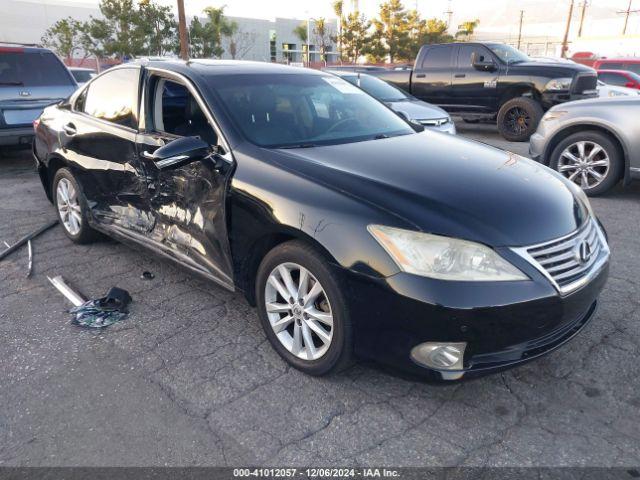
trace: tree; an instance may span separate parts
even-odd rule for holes
[[[407,25],[409,30],[410,40],[406,53],[407,55],[407,60],[411,60],[416,57],[421,46],[425,44],[442,43],[447,43],[453,41],[453,37],[447,33],[448,26],[444,21],[434,18],[426,20],[422,19],[417,11],[413,10],[408,13]]]
[[[219,8],[211,7],[204,8],[204,12],[208,18],[208,22],[205,26],[206,37],[211,45],[212,56],[217,58],[221,57],[225,50],[222,45],[223,37],[230,37],[238,28],[237,23],[226,19],[223,14],[225,6]]]
[[[408,58],[410,51],[410,29],[408,25],[408,14],[400,0],[388,0],[380,5],[379,18],[374,19],[372,22],[374,29],[372,37],[371,50],[370,55],[377,61],[383,61],[387,59],[391,63],[402,58]]]
[[[174,52],[179,50],[179,42],[177,32],[177,24],[169,6],[161,6],[156,4],[149,0],[141,0],[139,6],[139,13],[136,23],[136,36],[142,36],[141,41],[143,48],[147,55],[153,55],[162,56],[170,52]]]
[[[348,15],[345,19],[341,31],[340,38],[343,57],[352,63],[356,63],[359,57],[366,53],[368,45],[370,41],[370,37],[368,32],[372,22],[367,20],[365,16],[356,11]]]
[[[326,19],[322,17],[314,20],[314,26],[313,30],[314,38],[314,42],[316,46],[316,50],[319,50],[321,59],[325,66],[327,65],[327,48],[330,44],[331,36],[328,27],[326,23]]]
[[[344,4],[343,0],[335,0],[332,4],[333,10],[335,14],[338,19],[338,31],[336,36],[332,40],[336,43],[338,52],[338,60],[342,63],[342,36],[343,28],[345,23],[345,19],[343,10]]]
[[[129,57],[134,57],[143,53],[144,49],[144,38],[141,33],[137,31],[139,25],[137,17],[139,12],[132,0],[101,0],[99,7],[104,20],[91,19],[101,25],[95,25],[95,31],[100,33],[104,37],[96,39],[102,43],[104,51],[106,55],[113,55],[120,58]]]
[[[71,16],[57,21],[53,26],[46,30],[42,38],[43,45],[55,51],[60,56],[64,58],[69,59],[73,57],[74,53],[82,49],[82,40],[81,23],[75,20]]]
[[[211,57],[213,53],[210,42],[208,42],[207,37],[206,29],[203,23],[201,23],[198,17],[194,16],[191,21],[188,31],[189,33],[190,57],[197,58],[206,58]]]
[[[308,39],[308,23],[304,22],[295,27],[292,33],[299,38],[303,46],[303,51],[306,45],[307,50],[309,48]],[[306,59],[302,60],[308,64],[310,60],[310,55],[308,51],[306,54]]]
[[[257,34],[254,32],[247,32],[238,27],[232,34],[227,37],[226,48],[232,59],[243,59],[245,56],[254,46]]]
[[[469,21],[464,22],[458,26],[458,32],[456,33],[456,37],[464,36],[468,40],[471,35],[472,35],[479,24],[480,23],[479,18],[475,20]]]

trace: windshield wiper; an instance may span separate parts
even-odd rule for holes
[[[24,85],[22,81],[0,81],[0,85],[4,85],[17,86]]]
[[[378,134],[373,137],[373,140],[378,140],[383,139],[390,138],[389,135],[385,134]]]
[[[272,148],[285,149],[306,148],[311,148],[316,147],[316,144],[310,143],[302,143],[300,144],[288,145],[282,146],[278,146]]]

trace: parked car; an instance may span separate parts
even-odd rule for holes
[[[607,192],[622,179],[626,185],[634,178],[640,178],[640,124],[637,119],[640,118],[640,98],[629,96],[617,96],[612,98],[574,102],[552,108],[544,116],[536,133],[531,137],[530,152],[531,157],[549,166],[580,186],[589,195],[599,195]]]
[[[630,71],[640,75],[640,57],[628,57],[626,58],[619,58],[601,59],[597,60],[593,63],[593,67],[597,70],[617,70]]]
[[[640,75],[629,71],[613,70],[598,70],[598,76],[599,80],[609,85],[634,89],[640,89]]]
[[[42,112],[43,108],[66,98],[77,88],[75,81],[67,69],[54,53],[45,48],[20,46],[12,44],[0,43],[0,146],[20,144],[29,144],[33,138],[33,128],[32,123]]]
[[[418,123],[428,128],[450,134],[456,134],[455,125],[448,113],[442,109],[424,102],[389,84],[375,77],[364,73],[327,70],[363,90],[370,95],[389,106],[393,110],[408,120]]]
[[[450,379],[478,375],[523,363],[557,348],[578,333],[591,318],[608,272],[609,250],[605,234],[582,191],[560,175],[528,159],[472,141],[411,126],[385,106],[346,81],[324,72],[267,63],[196,60],[117,66],[90,81],[64,103],[45,109],[38,125],[34,151],[45,192],[55,206],[67,237],[78,244],[93,240],[97,231],[147,248],[228,289],[241,291],[258,310],[260,321],[273,348],[292,366],[315,376],[345,367],[354,355],[386,363],[421,375]],[[182,110],[176,108],[175,91],[184,91]],[[167,110],[164,103],[166,90],[174,91]]]
[[[346,65],[332,66],[330,70],[339,71],[362,72],[385,71],[389,70],[386,67],[373,65],[362,65],[356,64],[354,65]]]
[[[96,75],[96,71],[90,68],[74,67],[69,67],[69,70],[73,76],[76,81],[78,85],[82,85],[87,82]]]
[[[464,42],[439,45],[425,45],[420,49],[412,71],[370,72],[375,76],[393,84],[422,100],[441,107],[451,113],[457,113],[467,120],[476,120],[488,117],[497,120],[498,129],[504,138],[511,141],[527,141],[535,131],[544,111],[554,105],[572,100],[596,97],[597,76],[592,68],[570,62],[551,62],[545,63],[533,61],[523,53],[511,46],[499,43]]]
[[[621,87],[613,85],[609,85],[599,80],[597,86],[599,97],[605,97],[628,96],[635,96],[640,95],[640,90],[625,87]]]

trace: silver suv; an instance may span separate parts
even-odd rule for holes
[[[578,185],[589,195],[599,195],[609,190],[621,180],[626,184],[634,178],[640,178],[640,97],[613,97],[564,103],[550,109],[543,117],[536,132],[530,139],[530,154],[532,158],[554,169]]]
[[[45,107],[68,97],[77,87],[75,80],[65,66],[54,53],[47,49],[38,47],[28,47],[12,44],[0,43],[0,146],[30,143],[34,135],[32,122],[39,117]]]

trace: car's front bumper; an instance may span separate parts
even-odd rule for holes
[[[33,127],[30,124],[29,126],[5,128],[7,127],[0,128],[0,145],[4,146],[15,145],[29,145],[33,139],[34,135]]]
[[[571,93],[568,91],[548,91],[542,93],[542,104],[545,109],[548,109],[556,105],[572,101],[597,98],[599,93],[595,90],[591,92],[581,94]]]
[[[532,279],[528,281],[475,283],[469,282],[444,282],[402,273],[376,281],[353,274],[348,275],[351,293],[349,307],[354,323],[355,351],[358,356],[392,366],[405,372],[435,380],[454,380],[473,377],[505,369],[532,360],[553,350],[569,340],[583,328],[594,314],[598,296],[608,277],[608,260],[585,286],[563,297],[539,272],[532,269],[526,272]],[[413,348],[425,342],[466,343],[463,368],[458,370],[443,370],[428,368],[413,361],[410,355]]]
[[[529,156],[534,160],[544,164],[548,164],[544,155],[547,139],[539,130],[533,134],[530,138],[529,145]]]

